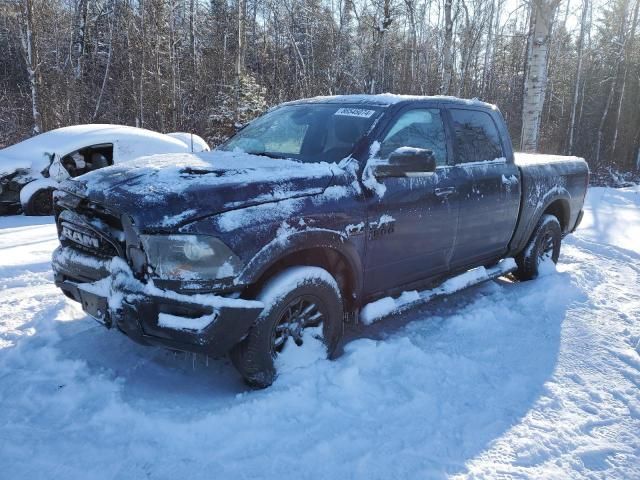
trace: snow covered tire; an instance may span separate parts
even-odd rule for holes
[[[243,377],[246,383],[255,388],[265,388],[271,385],[277,376],[275,360],[285,341],[294,341],[299,347],[302,333],[309,319],[318,322],[312,326],[322,326],[322,341],[326,348],[327,358],[332,358],[342,337],[343,304],[339,288],[334,278],[325,270],[319,267],[302,266],[289,268],[277,274],[266,283],[256,298],[266,305],[243,341],[236,345],[230,353],[231,361]],[[307,318],[301,315],[308,311]],[[284,331],[276,329],[284,327]],[[296,311],[300,318],[295,317]],[[298,332],[298,338],[293,330]]]
[[[520,254],[516,256],[516,261],[518,268],[514,275],[521,280],[529,280],[537,278],[539,274],[539,269],[541,262],[545,256],[549,256],[554,263],[557,263],[560,252],[562,233],[560,224],[558,220],[554,215],[544,214],[540,219],[529,241],[524,249]]]
[[[44,216],[53,214],[53,188],[41,188],[33,193],[26,202],[22,206],[25,215],[32,216]]]

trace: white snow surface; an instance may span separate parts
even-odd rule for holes
[[[331,101],[344,103],[363,104],[373,104],[387,106],[395,104],[404,101],[440,100],[453,101],[459,102],[468,105],[474,105],[489,106],[493,108],[498,108],[493,105],[481,101],[476,98],[472,99],[464,99],[452,96],[439,95],[429,96],[408,95],[388,93],[380,94],[358,94],[327,96],[318,96],[302,100],[301,103],[312,102],[321,103]]]
[[[163,313],[158,314],[158,325],[160,326],[177,330],[199,332],[203,330],[214,322],[216,317],[215,315],[206,315],[196,318],[190,318]]]
[[[195,134],[190,133],[186,132],[172,132],[172,133],[165,134],[169,136],[179,140],[187,145],[188,151],[194,153],[210,151],[211,149],[205,140],[201,137]]]
[[[132,193],[151,195],[160,195],[168,193],[180,193],[184,188],[183,178],[185,169],[191,169],[200,172],[198,184],[214,186],[232,181],[240,186],[250,182],[268,181],[281,182],[301,179],[322,178],[341,171],[337,165],[323,162],[315,163],[304,163],[286,159],[275,159],[250,154],[240,151],[224,151],[216,150],[211,152],[191,153],[174,153],[158,154],[141,157],[128,163],[127,168],[135,169],[136,181],[121,187]],[[83,180],[89,191],[102,190],[112,185],[113,177],[104,175],[100,170],[83,175]],[[259,198],[259,200],[275,200],[286,198],[293,193],[289,189],[275,190],[268,198]],[[311,189],[313,193],[323,189]],[[306,193],[300,190],[299,194]]]
[[[514,152],[515,164],[527,165],[557,163],[567,162],[584,161],[584,158],[573,156],[567,156],[551,154],[525,153],[520,152]]]
[[[304,479],[560,478],[629,479],[640,477],[640,187],[620,190],[592,188],[588,195],[583,226],[564,240],[558,270],[531,282],[491,281],[357,330],[348,330],[344,355],[333,361],[303,357],[294,369],[285,369],[271,388],[254,392],[245,387],[227,360],[212,360],[137,345],[118,332],[98,325],[55,288],[50,267],[51,252],[57,243],[52,217],[0,217],[0,461],[3,478],[52,479],[188,478],[193,479],[281,478]]]

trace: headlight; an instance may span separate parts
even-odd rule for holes
[[[147,258],[151,266],[159,277],[165,279],[188,280],[213,280],[236,276],[242,266],[240,259],[222,242],[215,237],[200,235],[141,235],[141,239],[146,252]]]

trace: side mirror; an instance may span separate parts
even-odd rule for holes
[[[411,174],[432,173],[436,171],[436,159],[431,150],[409,147],[400,147],[391,153],[387,162],[383,163],[376,163],[374,173],[375,177],[399,177],[410,176]]]

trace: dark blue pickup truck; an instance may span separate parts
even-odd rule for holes
[[[278,355],[304,345],[306,340],[322,340],[328,357],[335,355],[346,322],[369,321],[381,312],[373,307],[384,297],[424,299],[424,292],[455,291],[443,287],[462,275],[462,286],[509,273],[522,280],[535,278],[542,267],[558,260],[561,239],[579,225],[589,177],[586,161],[573,157],[515,154],[502,116],[496,107],[479,101],[442,97],[410,97],[389,95],[321,97],[282,104],[247,125],[217,150],[209,153],[156,155],[92,172],[64,183],[55,194],[55,212],[61,246],[53,254],[56,284],[96,319],[141,343],[216,356],[228,353],[245,380],[258,388],[274,382]]]

